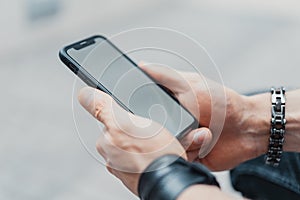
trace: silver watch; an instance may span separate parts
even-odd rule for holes
[[[275,167],[279,165],[282,156],[283,150],[284,139],[285,131],[286,120],[285,117],[285,106],[286,104],[285,89],[284,87],[276,88],[276,89],[272,87],[271,90],[271,100],[272,104],[271,113],[272,116],[271,121],[270,135],[268,151],[265,158],[265,162],[266,164],[271,165]]]

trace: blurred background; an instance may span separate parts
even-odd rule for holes
[[[206,48],[218,66],[225,85],[241,92],[248,92],[280,85],[299,87],[300,57],[300,3],[296,0],[268,0],[264,1],[252,0],[239,1],[235,0],[218,1],[214,0],[199,1],[159,0],[125,0],[121,1],[107,0],[0,0],[0,85],[1,97],[0,111],[0,199],[21,200],[30,199],[108,199],[136,199],[117,180],[107,173],[105,167],[97,162],[86,152],[78,138],[73,120],[72,105],[72,95],[74,76],[58,59],[58,50],[65,45],[94,34],[103,34],[109,36],[133,28],[152,26],[170,28],[180,31],[192,37]],[[218,178],[223,182],[225,191],[232,192],[228,183],[228,178],[225,172],[218,174]],[[87,131],[86,135],[96,135]]]

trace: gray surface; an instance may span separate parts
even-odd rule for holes
[[[1,17],[0,78],[1,82],[0,149],[0,199],[135,199],[115,178],[107,173],[104,166],[95,161],[83,148],[78,138],[73,120],[72,105],[72,92],[74,77],[58,60],[57,52],[63,45],[94,33],[102,33],[109,35],[131,28],[149,26],[159,26],[172,28],[190,35],[207,48],[220,69],[225,85],[242,92],[277,85],[299,86],[300,46],[300,7],[298,1],[287,1],[279,3],[272,1],[261,3],[257,1],[195,1],[128,1],[110,2],[89,0],[81,1],[62,0],[61,13],[51,18],[33,22],[27,20],[23,1],[2,1],[0,8]],[[75,110],[81,132],[88,147],[94,151],[93,145],[98,133],[95,123],[90,127],[91,119],[76,105]]]

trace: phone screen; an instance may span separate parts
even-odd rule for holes
[[[75,47],[67,49],[67,54],[74,60],[92,76],[134,114],[147,118],[149,118],[161,124],[177,137],[180,136],[195,126],[195,118],[186,110],[181,106],[164,90],[160,87],[147,75],[118,49],[107,40],[101,37],[96,37],[92,43],[82,48]]]

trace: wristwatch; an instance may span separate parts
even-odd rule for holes
[[[198,163],[191,163],[176,155],[164,155],[151,163],[145,170],[141,175],[138,186],[138,190],[139,196],[142,200],[176,200],[179,195],[187,188],[192,185],[199,184],[213,185],[214,186],[220,187],[219,184],[213,174],[204,166]]]

